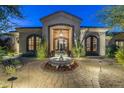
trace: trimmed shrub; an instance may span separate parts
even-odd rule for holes
[[[117,51],[115,56],[117,60],[117,62],[123,65],[124,65],[124,48],[119,48],[121,49],[117,49],[119,50]]]

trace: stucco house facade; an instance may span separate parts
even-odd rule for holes
[[[71,51],[76,42],[76,38],[79,37],[82,44],[83,45],[87,56],[105,56],[106,46],[106,31],[108,31],[108,28],[102,27],[92,27],[80,26],[82,21],[82,19],[76,16],[66,12],[62,11],[59,11],[44,17],[39,20],[43,23],[43,26],[41,27],[24,27],[16,28],[16,31],[11,33],[14,35],[15,41],[14,39],[15,44],[14,46],[17,53],[22,53],[33,52],[37,50],[37,48],[42,41],[42,38],[45,37],[46,39],[47,44],[48,48],[48,54],[49,54],[53,51],[57,51],[61,50],[66,51]],[[80,31],[80,36],[79,34]]]

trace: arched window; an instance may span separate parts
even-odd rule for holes
[[[90,36],[88,37],[87,37],[85,42],[86,46],[85,44],[86,48],[86,55],[93,56],[98,55],[98,38],[94,36]]]
[[[36,51],[39,46],[40,46],[41,42],[41,37],[37,35],[32,35],[28,37],[27,40],[27,51]]]

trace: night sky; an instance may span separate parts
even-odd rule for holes
[[[18,25],[18,27],[37,27],[42,26],[42,24],[39,19],[43,17],[48,15],[57,11],[65,11],[69,13],[74,14],[76,16],[80,17],[82,20],[81,26],[104,26],[104,24],[101,24],[97,19],[95,15],[96,15],[98,11],[99,11],[106,6],[94,5],[95,6],[91,5],[80,5],[82,6],[76,5],[72,5],[74,6],[70,5],[65,6],[63,5],[64,6],[60,5],[38,5],[40,6],[36,5],[28,5],[26,6],[20,6],[22,7],[21,9],[23,16],[24,14],[24,19],[22,20],[15,20],[14,18],[14,20]]]

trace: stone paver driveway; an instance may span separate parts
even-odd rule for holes
[[[76,70],[65,72],[55,72],[43,69],[44,63],[45,62],[41,62],[30,60],[25,59],[24,61],[28,62],[27,63],[22,69],[18,71],[16,76],[19,78],[15,81],[14,82],[14,87],[21,88],[85,88],[89,87],[91,88],[108,87],[124,87],[124,70],[121,66],[116,64],[112,64],[112,62],[107,62],[106,60],[98,59],[93,59],[88,58],[78,61],[79,66],[75,69]],[[7,80],[8,77],[4,77],[4,74],[0,79],[3,80],[1,79]],[[100,63],[99,61],[101,60],[102,62]]]

